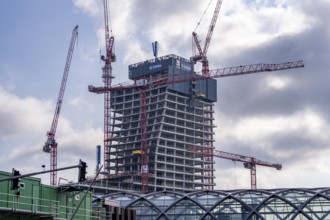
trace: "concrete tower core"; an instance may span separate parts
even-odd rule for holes
[[[148,86],[146,90],[146,106],[148,154],[148,181],[149,191],[161,191],[165,190],[174,191],[214,190],[214,161],[212,156],[205,156],[190,152],[189,148],[196,146],[210,149],[214,149],[214,123],[214,104],[217,100],[217,85],[215,79],[208,79],[172,84],[167,84]],[[111,93],[111,108],[113,113],[111,121],[112,139],[106,159],[111,166],[104,169],[110,170],[110,185],[117,188],[141,191],[141,152],[141,144],[140,121],[140,88],[118,90]],[[154,79],[167,76],[170,80],[174,77],[199,77],[194,71],[194,63],[187,59],[172,54],[128,66],[129,78],[138,85]]]

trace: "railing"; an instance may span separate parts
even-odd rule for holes
[[[24,196],[12,194],[0,193],[0,210],[3,209],[8,211],[29,213],[47,215],[58,216],[59,212],[59,201],[36,198]]]
[[[74,217],[74,220],[95,220],[100,218],[95,218],[94,219],[93,214],[96,214],[90,209],[85,209],[79,208],[79,209],[76,213]],[[60,206],[59,207],[59,216],[65,219],[71,219],[72,215],[75,211],[76,207]]]
[[[11,213],[26,215],[26,216],[30,215],[34,215],[48,217],[52,217],[55,219],[71,219],[72,215],[77,207],[72,207],[60,205],[59,201],[55,200],[36,198],[19,195],[12,194],[0,193],[0,212],[5,211],[8,213],[13,212]],[[75,215],[74,220],[97,220],[104,219],[105,214],[103,210],[99,210],[83,209],[81,207]]]

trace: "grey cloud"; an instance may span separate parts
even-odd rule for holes
[[[327,96],[330,91],[328,84],[330,77],[328,73],[328,59],[330,54],[329,47],[329,37],[326,36],[325,31],[320,25],[310,30],[301,34],[277,38],[273,41],[259,47],[242,52],[239,56],[233,57],[226,61],[231,63],[236,62],[238,65],[246,63],[259,63],[256,61],[271,63],[282,62],[303,59],[305,64],[305,68],[273,73],[257,74],[243,76],[239,79],[220,79],[219,86],[219,90],[220,104],[217,106],[219,111],[223,111],[233,116],[239,117],[243,115],[274,114],[289,114],[306,106],[323,106],[319,109],[323,109],[328,113],[330,102]],[[292,82],[289,87],[282,90],[273,90],[262,85],[263,81],[268,76],[288,77]]]

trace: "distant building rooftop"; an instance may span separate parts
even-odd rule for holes
[[[185,58],[173,54],[169,54],[171,55],[168,55],[152,59],[137,63],[129,65],[128,70],[129,68],[129,79],[133,80],[144,76],[156,74],[160,72],[168,70],[170,68],[175,69],[178,71],[185,72],[189,73],[194,71],[194,63],[191,61]]]

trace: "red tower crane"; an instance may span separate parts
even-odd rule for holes
[[[68,52],[65,66],[60,89],[58,97],[54,115],[50,131],[47,132],[47,134],[48,138],[43,147],[43,151],[47,153],[50,153],[50,169],[53,170],[57,169],[57,143],[55,139],[56,131],[61,109],[65,90],[72,58],[75,43],[78,36],[78,24],[73,30],[69,48]],[[54,186],[56,185],[57,173],[56,171],[52,171],[50,174],[50,184]]]
[[[112,73],[112,62],[115,62],[116,58],[113,51],[114,47],[114,36],[110,36],[109,25],[109,21],[108,14],[109,16],[108,4],[108,0],[103,0],[104,14],[105,33],[106,55],[102,55],[100,59],[104,61],[103,74],[102,76],[104,84],[104,88],[110,88],[114,77]],[[104,92],[104,155],[107,155],[109,152],[109,147],[111,143],[111,99],[110,92]],[[109,161],[104,156],[104,166],[106,171],[107,169],[110,174],[109,165]]]
[[[207,57],[207,53],[211,40],[212,36],[215,26],[220,10],[222,4],[222,0],[218,0],[216,4],[216,6],[213,15],[208,31],[205,42],[203,50],[199,42],[199,40],[196,32],[192,32],[192,36],[198,50],[198,52],[199,54],[191,58],[196,64],[197,61],[201,61],[202,63],[202,75],[204,76],[208,76],[209,72],[209,65]]]
[[[195,32],[192,33],[195,43],[198,49],[199,54],[190,59],[195,62],[200,61],[202,62],[202,72],[197,74],[179,75],[172,78],[165,77],[156,79],[154,78],[143,78],[146,80],[146,84],[142,85],[137,85],[135,79],[134,83],[122,84],[111,86],[111,80],[113,77],[111,73],[111,61],[116,57],[112,53],[112,47],[114,40],[110,38],[109,44],[107,44],[107,55],[109,64],[103,68],[104,74],[104,80],[105,84],[104,87],[99,87],[89,86],[89,91],[99,94],[104,93],[105,98],[104,117],[104,159],[105,169],[109,169],[110,164],[106,158],[109,152],[111,141],[110,121],[111,117],[110,113],[111,109],[110,100],[110,91],[122,90],[132,88],[140,88],[140,122],[141,144],[141,159],[142,191],[147,193],[148,189],[148,181],[149,177],[148,162],[147,118],[146,109],[146,88],[150,86],[156,85],[171,84],[185,82],[190,82],[198,80],[202,80],[247,74],[262,72],[267,72],[304,67],[303,61],[298,61],[275,64],[257,64],[225,68],[211,71],[209,69],[209,64],[206,56],[211,40],[212,36],[222,3],[222,0],[218,0],[215,9],[208,32],[203,51],[202,49],[197,36]],[[107,21],[107,9],[106,0],[104,0],[106,30],[108,30]],[[106,32],[106,42],[108,42],[107,37],[109,37]]]
[[[251,189],[256,189],[257,187],[256,172],[256,165],[269,167],[274,168],[278,169],[276,170],[280,170],[282,169],[282,165],[277,163],[271,163],[257,159],[253,157],[245,156],[237,154],[231,153],[226,152],[208,148],[197,147],[195,146],[190,148],[191,152],[204,155],[206,158],[214,156],[217,157],[234,161],[243,162],[245,168],[250,169],[251,183]]]
[[[220,78],[241,75],[256,73],[269,72],[291,69],[304,67],[304,64],[302,60],[297,61],[274,64],[256,64],[240,66],[225,68],[214,70],[210,70],[208,76],[203,76],[202,72],[195,74],[187,74],[177,75],[172,78],[166,76],[162,78],[144,78],[147,82],[143,85],[137,84],[138,79],[133,82],[114,85],[110,87],[95,87],[90,85],[88,88],[90,92],[99,94],[128,89],[140,89],[140,120],[141,142],[141,151],[142,149],[141,159],[142,191],[147,193],[148,189],[148,177],[149,173],[148,168],[148,150],[147,137],[146,102],[146,97],[145,93],[147,88],[152,86],[172,84],[178,83],[189,82],[200,80],[205,80],[213,78]]]

